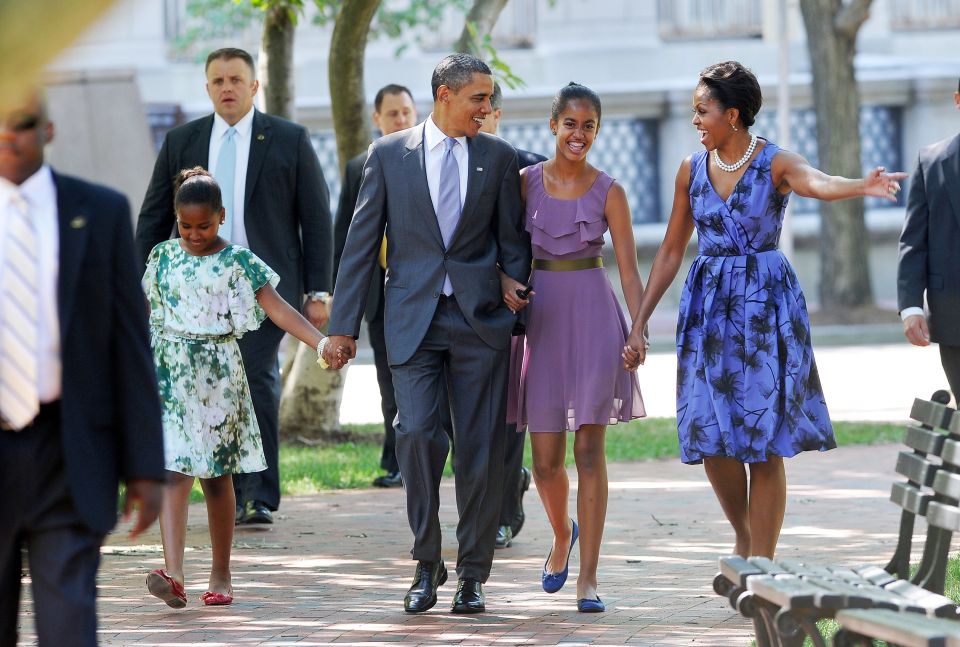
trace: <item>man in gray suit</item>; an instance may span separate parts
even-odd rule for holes
[[[926,346],[932,341],[938,343],[943,367],[954,398],[960,397],[960,135],[931,145],[921,150],[916,170],[912,175],[907,204],[907,214],[900,240],[900,255],[898,269],[898,303],[906,337],[913,345]],[[960,83],[954,95],[955,105],[960,109]],[[923,310],[925,295],[929,316]]]
[[[447,378],[456,448],[455,476],[459,516],[457,570],[459,581],[451,609],[455,613],[485,612],[483,588],[491,567],[501,498],[506,384],[510,335],[517,317],[504,304],[499,271],[522,282],[530,270],[530,248],[523,231],[516,152],[507,142],[479,132],[490,107],[493,79],[489,66],[471,55],[455,54],[442,59],[432,74],[433,112],[424,124],[381,138],[371,145],[364,169],[359,198],[341,260],[325,356],[335,368],[354,355],[367,292],[385,228],[388,240],[385,291],[385,334],[398,408],[396,451],[407,496],[407,517],[414,535],[413,557],[418,563],[413,583],[403,601],[406,612],[428,611],[437,602],[437,588],[448,578],[441,556],[439,486],[450,443],[440,426],[441,380]]]
[[[328,190],[307,130],[292,122],[257,111],[252,103],[259,87],[252,57],[242,49],[224,48],[210,53],[206,62],[207,91],[215,112],[169,131],[157,159],[137,223],[136,237],[139,253],[144,262],[153,246],[171,236],[175,223],[173,179],[181,169],[199,166],[209,169],[222,187],[227,222],[220,228],[220,236],[253,251],[280,276],[279,294],[318,327],[327,323],[327,302],[332,283],[332,240]],[[267,319],[257,331],[245,334],[239,342],[268,467],[264,472],[233,476],[238,506],[237,523],[271,523],[280,501],[279,460],[279,413],[280,385],[277,355],[283,331]]]

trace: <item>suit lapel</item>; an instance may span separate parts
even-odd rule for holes
[[[943,160],[944,169],[945,187],[953,212],[953,214],[960,225],[960,196],[954,188],[960,186],[960,134],[950,142],[947,148]]]
[[[482,191],[484,183],[489,171],[486,167],[486,156],[487,152],[485,143],[481,137],[467,138],[468,146],[467,175],[467,190],[460,218],[451,240],[451,246],[462,230],[467,219],[472,215]]]
[[[251,137],[244,194],[245,217],[251,213],[246,208],[250,202],[252,194],[263,165],[271,140],[271,126],[268,119],[257,110],[254,115],[251,133]]]
[[[407,150],[402,159],[403,163],[403,176],[411,178],[410,187],[412,202],[418,206],[418,212],[426,214],[427,225],[439,244],[443,249],[443,240],[438,221],[431,197],[427,180],[424,138],[425,122],[422,126],[411,129],[405,145]]]
[[[85,205],[66,194],[61,177],[54,172],[53,176],[56,189],[56,197],[59,227],[58,305],[61,339],[68,329],[76,297],[76,285],[80,273],[82,260],[86,249],[89,233],[89,214],[84,213]]]

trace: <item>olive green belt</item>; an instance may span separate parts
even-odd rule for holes
[[[599,268],[603,268],[603,262],[602,257],[592,257],[583,259],[567,260],[533,259],[532,264],[532,268],[536,270],[557,271],[574,271]]]

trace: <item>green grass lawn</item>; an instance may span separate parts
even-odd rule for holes
[[[359,441],[323,447],[285,445],[281,447],[280,460],[281,488],[284,495],[310,494],[327,490],[369,487],[374,477],[380,474],[379,465],[382,437],[382,425],[377,424],[346,425],[344,429]],[[675,418],[650,418],[608,427],[606,443],[608,461],[622,462],[679,457]],[[839,422],[834,425],[839,445],[871,444],[900,441],[904,429],[903,425],[884,423],[855,423]],[[568,434],[567,466],[573,465],[573,434]],[[203,496],[197,483],[191,497],[191,501],[203,501]],[[525,464],[530,465],[530,442],[525,446]],[[451,473],[448,461],[447,474]]]

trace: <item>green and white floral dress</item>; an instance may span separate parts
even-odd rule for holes
[[[279,281],[278,275],[248,249],[231,244],[216,254],[195,256],[183,251],[177,238],[159,244],[151,251],[142,283],[149,301],[151,338],[163,410],[165,469],[197,477],[211,478],[229,474],[256,472],[267,469],[260,434],[237,341],[244,333],[258,329],[266,314],[256,299],[255,292],[268,283],[275,287]]]

